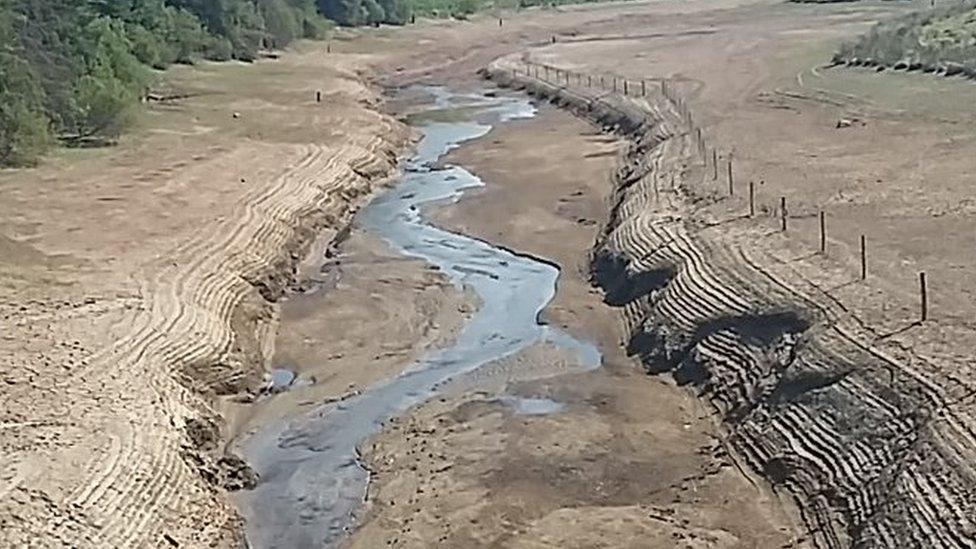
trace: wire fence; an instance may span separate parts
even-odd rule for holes
[[[514,80],[524,77],[536,80],[561,89],[585,101],[591,101],[590,94],[615,94],[625,98],[653,98],[659,95],[666,100],[682,123],[692,143],[706,175],[710,172],[712,181],[719,185],[720,174],[724,171],[729,199],[735,197],[736,189],[734,159],[731,150],[723,156],[717,147],[710,145],[704,128],[697,123],[688,104],[688,99],[679,92],[680,81],[672,78],[658,77],[636,79],[608,73],[589,73],[565,69],[548,64],[523,60],[510,70]],[[918,272],[918,316],[915,324],[928,321],[930,316],[928,282],[926,272]],[[859,234],[859,278],[862,282],[868,278],[868,260],[867,235]],[[828,253],[827,212],[819,208],[819,254],[825,257]],[[780,196],[778,211],[781,232],[788,233],[790,216],[786,196]],[[754,181],[748,181],[748,218],[756,217],[756,190]],[[609,109],[614,106],[605,104]]]

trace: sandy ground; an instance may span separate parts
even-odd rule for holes
[[[536,119],[508,123],[452,152],[445,161],[462,165],[486,181],[486,188],[436,213],[437,224],[559,262],[563,267],[556,297],[543,315],[552,323],[597,343],[604,357],[603,367],[590,373],[567,373],[575,359],[548,345],[538,345],[456,381],[438,399],[418,407],[363,446],[372,477],[367,517],[348,545],[352,547],[667,547],[777,547],[794,541],[790,523],[778,500],[736,469],[708,412],[688,393],[663,380],[648,377],[623,353],[618,315],[589,285],[586,252],[593,243],[619,149],[618,141],[566,113],[545,105]],[[551,415],[518,415],[504,399],[511,396],[554,399],[567,407]]]
[[[277,61],[177,68],[165,75],[173,89],[191,94],[189,98],[150,106],[142,128],[114,149],[62,151],[36,169],[0,173],[0,323],[0,369],[2,373],[0,425],[0,546],[153,546],[173,542],[193,546],[232,543],[238,536],[235,514],[227,504],[221,487],[237,472],[233,461],[223,460],[218,396],[252,390],[261,380],[277,316],[271,304],[311,235],[338,230],[379,179],[389,174],[408,135],[399,123],[373,110],[377,97],[357,78],[355,60],[326,57],[320,44]],[[316,89],[322,91],[328,103],[314,103]]]
[[[295,378],[285,390],[271,398],[266,393],[256,403],[237,404],[231,411],[233,437],[246,437],[246,432],[324,401],[356,394],[376,382],[398,374],[425,351],[448,343],[477,304],[477,298],[454,288],[444,275],[420,261],[397,254],[378,238],[354,229],[350,237],[339,245],[332,258],[316,268],[314,277],[304,277],[281,304],[280,322],[276,337],[272,367],[294,372]]]
[[[593,25],[571,40],[532,51],[530,57],[568,69],[639,79],[665,76],[677,80],[709,149],[718,149],[720,177],[714,182],[711,166],[696,173],[688,190],[704,199],[695,215],[715,226],[711,236],[746,246],[757,259],[783,275],[820,289],[827,299],[838,299],[890,346],[911,348],[922,360],[940,364],[942,369],[972,374],[973,363],[966,349],[976,335],[968,273],[976,261],[966,174],[974,168],[973,89],[967,81],[914,74],[891,74],[823,67],[840,42],[867,29],[873,21],[907,8],[879,2],[829,6],[760,3],[721,10],[692,1],[679,10],[666,3],[648,5],[645,14],[611,26]],[[920,324],[919,272],[928,274],[930,323]],[[867,237],[868,281],[860,282],[860,235]],[[786,197],[790,220],[787,234],[779,234],[779,198]],[[819,212],[826,214],[827,254],[819,254]],[[729,199],[726,170],[729,156],[733,155],[735,196]],[[757,216],[748,219],[748,181],[754,181]]]
[[[0,546],[77,546],[232,545],[240,533],[222,486],[236,481],[237,463],[220,458],[229,433],[301,411],[298,391],[245,408],[238,401],[252,400],[266,364],[292,365],[302,378],[322,381],[308,390],[319,400],[393,374],[421,349],[446,342],[473,304],[415,262],[400,261],[378,243],[355,233],[340,253],[341,275],[282,307],[287,323],[277,336],[278,300],[312,241],[328,242],[391,170],[408,137],[402,125],[378,111],[378,99],[361,78],[397,86],[420,80],[471,87],[475,71],[502,55],[525,52],[533,59],[590,73],[674,78],[723,163],[735,156],[736,198],[723,198],[726,182],[698,169],[699,218],[722,222],[710,236],[738,245],[778,275],[811,286],[850,311],[886,346],[936,373],[952,371],[964,396],[971,379],[973,233],[966,175],[973,167],[972,85],[959,80],[819,68],[840,41],[867,29],[872,21],[911,7],[903,4],[795,5],[771,1],[630,3],[526,12],[498,27],[496,17],[342,33],[329,56],[320,45],[302,47],[277,61],[176,68],[165,77],[186,99],[150,106],[142,129],[112,149],[61,151],[38,169],[0,173],[0,401]],[[486,371],[483,379],[460,379],[443,398],[419,407],[364,449],[378,473],[368,519],[351,544],[369,548],[388,543],[546,547],[627,546],[780,546],[794,538],[781,507],[764,488],[750,484],[716,442],[719,432],[696,400],[660,380],[645,378],[621,352],[619,327],[581,275],[617,145],[580,122],[546,110],[538,120],[509,125],[454,156],[496,185],[439,218],[442,223],[559,261],[565,274],[546,319],[601,344],[606,366],[598,372],[557,377],[570,360],[538,347]],[[552,416],[519,416],[494,398],[501,392],[554,397],[568,406]],[[918,326],[917,272],[930,277],[930,321]],[[773,212],[780,195],[789,197],[790,231],[780,235]],[[859,282],[857,242],[862,233],[869,241],[869,280]],[[756,181],[760,216],[744,220],[747,181]],[[817,255],[817,213],[828,214],[828,254]],[[398,264],[396,275],[377,274],[370,266]],[[341,317],[351,328],[321,335]],[[353,323],[387,328],[361,333]]]

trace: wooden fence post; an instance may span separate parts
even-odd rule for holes
[[[927,289],[926,272],[920,272],[919,275],[921,306],[921,321],[925,322],[928,318],[928,300]]]
[[[317,103],[321,103],[322,97],[322,92],[320,91],[316,91],[316,101]]]
[[[728,164],[728,182],[729,196],[734,196],[734,191],[733,168],[733,161],[730,156]]]
[[[862,234],[860,237],[860,248],[861,270],[861,280],[866,280],[867,272],[866,247],[866,237]]]
[[[822,209],[819,213],[820,231],[820,250],[821,254],[826,254],[826,236],[825,217],[825,213]]]
[[[786,232],[787,228],[787,211],[786,196],[782,196],[780,202],[781,223],[782,231]]]
[[[646,96],[646,82],[645,80],[641,80],[641,97]]]
[[[628,82],[625,78],[623,81],[623,92],[625,96],[628,95]]]
[[[717,181],[718,177],[718,160],[717,149],[713,149],[713,181]]]

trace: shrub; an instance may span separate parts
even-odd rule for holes
[[[80,116],[78,117],[75,135],[65,136],[70,141],[83,140],[94,137],[112,140],[117,139],[124,128],[132,121],[136,102],[136,95],[119,79],[112,77],[99,78],[86,74],[78,84],[76,92]]]
[[[901,68],[915,68],[944,71],[951,74],[965,73],[971,75],[976,74],[976,7],[970,3],[944,8],[913,13],[879,24],[855,41],[842,45],[833,58],[838,63],[868,60],[876,64]]]

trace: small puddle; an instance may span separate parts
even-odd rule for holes
[[[535,398],[512,396],[504,396],[498,400],[514,409],[515,413],[519,415],[546,415],[558,413],[562,411],[566,408],[566,404],[547,398]]]
[[[262,400],[273,396],[279,393],[310,385],[314,382],[314,379],[306,377],[299,377],[293,370],[282,367],[277,367],[270,370],[269,377],[258,398]]]
[[[276,368],[271,370],[270,375],[270,390],[276,392],[286,390],[292,385],[296,377],[295,373],[290,370],[282,368]]]
[[[256,489],[236,495],[245,520],[249,546],[256,548],[334,546],[354,524],[365,495],[369,475],[358,463],[357,445],[380,429],[383,422],[431,396],[439,383],[540,342],[548,342],[576,353],[582,370],[599,367],[601,358],[595,346],[539,322],[538,315],[554,295],[559,271],[552,264],[430,225],[421,215],[424,204],[460,200],[464,190],[484,185],[478,178],[459,166],[436,169],[438,159],[460,143],[486,135],[494,123],[535,116],[535,107],[522,98],[454,94],[442,88],[432,87],[433,107],[411,120],[423,134],[415,155],[404,165],[404,173],[396,185],[361,211],[356,219],[361,228],[380,236],[405,255],[421,258],[440,269],[459,289],[471,288],[482,302],[451,346],[432,351],[398,376],[339,402],[326,404],[301,417],[267,427],[242,443],[243,454],[261,477]],[[557,412],[562,405],[551,400],[508,397],[517,413],[536,414]]]

